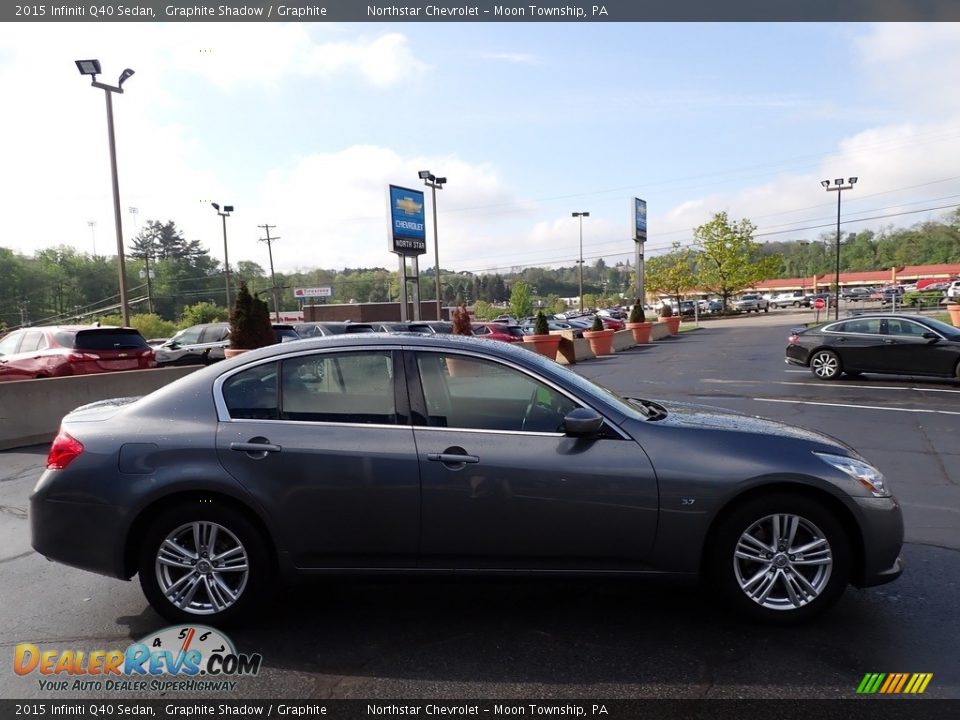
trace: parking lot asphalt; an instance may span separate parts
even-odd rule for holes
[[[667,698],[850,698],[867,672],[933,672],[925,697],[960,698],[960,665],[956,659],[956,640],[960,635],[956,599],[960,586],[960,385],[871,375],[855,381],[821,383],[806,371],[782,363],[788,329],[810,316],[778,312],[734,320],[706,322],[696,332],[579,365],[577,371],[625,394],[702,403],[788,421],[831,434],[853,445],[884,472],[904,507],[907,537],[905,574],[893,584],[865,590],[849,589],[833,612],[813,623],[788,629],[749,625],[724,613],[706,590],[636,581],[435,579],[330,581],[285,588],[257,624],[227,631],[241,652],[262,652],[265,666],[257,677],[243,679],[231,698]],[[45,446],[0,453],[0,662],[8,669],[15,645],[30,641],[46,649],[120,649],[167,624],[148,607],[137,584],[108,579],[45,561],[30,550],[26,500],[44,464]],[[0,671],[0,698],[49,698],[34,676],[22,677]],[[64,697],[130,697],[130,693],[74,691]]]

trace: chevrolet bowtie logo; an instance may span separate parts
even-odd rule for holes
[[[397,199],[396,204],[397,209],[411,215],[420,213],[423,204],[416,201],[413,198],[405,197],[403,198]]]

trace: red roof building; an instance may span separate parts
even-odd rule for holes
[[[840,272],[840,286],[860,286],[884,284],[894,285],[915,282],[922,279],[934,279],[949,280],[960,276],[960,263],[948,263],[929,265],[914,265],[875,271]],[[835,278],[834,272],[800,278],[778,278],[761,281],[755,284],[752,289],[765,292],[804,290],[814,292],[831,288]]]

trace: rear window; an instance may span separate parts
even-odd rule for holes
[[[149,349],[149,345],[137,330],[99,328],[90,330],[70,331],[60,331],[56,333],[57,342],[63,346],[78,350],[109,350],[132,349]]]

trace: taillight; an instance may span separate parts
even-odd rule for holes
[[[792,334],[788,339],[788,344],[793,345],[797,344],[799,337],[797,334]]]
[[[52,443],[47,459],[47,469],[61,470],[66,468],[71,462],[83,452],[85,446],[66,432],[62,428]]]

